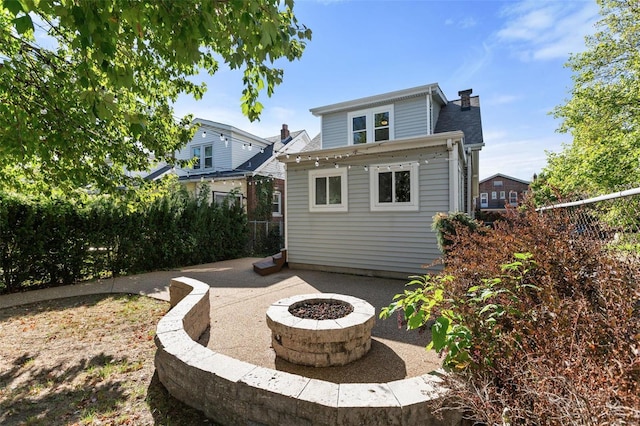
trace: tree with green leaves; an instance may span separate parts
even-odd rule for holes
[[[540,192],[552,190],[563,196],[586,192],[604,192],[640,182],[640,4],[635,0],[599,0],[601,18],[595,34],[586,38],[586,51],[571,56],[567,66],[573,70],[573,86],[570,100],[553,110],[555,117],[563,121],[558,131],[572,134],[573,142],[564,146],[561,153],[548,153],[548,163],[533,187]]]
[[[88,186],[103,191],[133,184],[125,171],[147,170],[150,157],[171,161],[174,151],[190,140],[196,129],[191,126],[191,116],[174,119],[172,105],[181,93],[200,98],[206,87],[193,82],[188,78],[204,71],[214,75],[221,63],[243,71],[244,88],[241,99],[243,113],[251,120],[258,120],[262,107],[258,97],[265,88],[268,96],[283,79],[283,71],[275,62],[283,58],[291,61],[300,58],[311,33],[293,14],[293,0],[184,0],[178,1],[156,0],[0,0],[0,183],[33,189],[56,187],[68,189]]]

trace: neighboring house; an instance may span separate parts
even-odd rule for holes
[[[480,197],[478,206],[481,211],[505,211],[507,205],[516,206],[523,200],[529,189],[530,182],[501,174],[496,174],[480,181],[479,186]]]
[[[250,220],[256,203],[254,185],[257,180],[269,179],[273,181],[274,190],[273,203],[273,217],[275,221],[284,221],[284,189],[285,169],[283,164],[277,160],[277,156],[297,153],[311,141],[306,131],[289,132],[287,124],[283,124],[280,135],[267,138],[262,138],[232,126],[198,118],[194,120],[194,124],[199,124],[199,128],[191,141],[174,155],[177,160],[192,161],[191,166],[177,167],[161,165],[145,177],[148,179],[157,179],[168,173],[174,173],[190,193],[197,194],[203,183],[210,189],[212,202],[220,202],[232,193],[245,206]]]
[[[311,109],[312,114],[321,118],[321,135],[318,149],[279,159],[287,165],[287,201],[286,244],[289,265],[294,268],[320,269],[371,275],[406,277],[411,274],[423,273],[422,267],[441,257],[432,228],[433,215],[439,212],[458,211],[473,212],[473,199],[478,196],[478,173],[479,151],[484,146],[478,97],[471,97],[471,90],[459,92],[461,100],[449,101],[436,83],[423,86]]]

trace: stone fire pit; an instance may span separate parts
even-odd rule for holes
[[[319,367],[338,366],[344,365],[363,357],[371,348],[371,330],[375,322],[375,308],[364,300],[345,295],[320,293],[295,296],[277,301],[268,308],[265,321],[272,332],[272,346],[278,357],[295,364]],[[346,313],[345,316],[335,318],[335,313]],[[327,317],[335,319],[313,319]],[[302,317],[306,315],[312,318]]]

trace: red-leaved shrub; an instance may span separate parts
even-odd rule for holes
[[[463,410],[479,424],[565,425],[640,424],[640,295],[638,283],[640,276],[640,259],[613,250],[602,236],[580,232],[559,212],[538,213],[532,208],[509,211],[503,220],[478,232],[463,225],[455,231],[445,259],[445,268],[439,278],[429,277],[411,293],[406,293],[392,304],[387,314],[399,307],[403,309],[408,323],[414,326],[435,322],[432,331],[435,348],[443,351],[449,372],[447,383],[451,391],[446,404]]]

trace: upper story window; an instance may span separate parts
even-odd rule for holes
[[[272,214],[274,217],[278,217],[282,216],[282,213],[281,194],[278,190],[273,192],[272,205]]]
[[[204,144],[200,145],[192,146],[191,151],[191,155],[194,161],[192,168],[195,170],[208,169],[213,167],[213,144]]]
[[[348,211],[347,168],[338,168],[340,169],[322,170],[313,170],[309,171],[309,207],[311,212],[344,212]]]
[[[397,211],[417,211],[419,206],[418,201],[419,197],[418,192],[419,187],[418,182],[418,163],[412,163],[403,165],[379,165],[370,167],[371,211],[378,211],[392,210]]]
[[[503,181],[499,180],[500,181],[494,181],[493,184],[494,187],[502,187],[503,185]]]
[[[389,105],[370,109],[348,113],[349,129],[349,144],[351,145],[374,142],[389,140],[393,139],[393,105]]]

